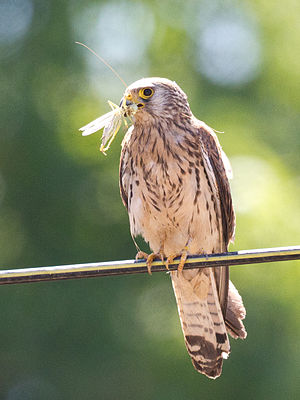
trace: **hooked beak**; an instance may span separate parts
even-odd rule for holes
[[[132,116],[140,109],[144,107],[144,104],[142,103],[138,103],[134,101],[131,94],[129,93],[122,98],[119,106],[124,109],[124,116],[127,117]]]
[[[128,117],[129,116],[127,111],[129,111],[129,115],[130,113],[130,106],[133,106],[134,104],[131,100],[127,99],[127,98],[126,96],[124,100],[124,97],[123,97],[120,102],[119,107],[123,108],[125,104],[126,108],[127,106],[127,110],[124,114],[125,117]],[[125,99],[125,103],[124,101]]]
[[[135,104],[130,100],[125,98],[126,99],[125,104],[127,106],[132,106],[130,105]],[[122,107],[124,102],[124,98],[125,97],[123,97],[120,102],[119,106]]]
[[[124,99],[125,101],[125,105],[130,108],[133,105],[132,110],[133,108],[136,113],[137,108],[138,109],[144,108],[145,104],[141,102],[134,101],[133,97],[131,93],[129,93],[123,97],[120,102],[120,106],[121,108],[124,104]]]

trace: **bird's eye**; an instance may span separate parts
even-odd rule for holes
[[[144,89],[140,89],[139,94],[140,97],[144,99],[148,99],[149,98],[154,94],[154,90],[151,88],[142,88]]]

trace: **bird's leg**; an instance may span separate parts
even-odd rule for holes
[[[186,261],[188,253],[188,248],[189,247],[185,246],[181,254],[181,255],[180,261],[178,267],[178,272],[181,273],[184,267],[184,265]]]
[[[148,271],[148,272],[150,275],[152,274],[151,269],[153,261],[158,258],[161,259],[162,263],[164,263],[164,255],[161,249],[159,253],[152,253],[148,255],[148,254],[142,251],[139,251],[136,256],[136,260],[141,259],[146,259],[146,263]]]
[[[167,257],[166,264],[166,268],[169,269],[169,265],[173,263],[173,262],[176,257],[180,257],[180,259],[178,267],[178,271],[181,272],[182,272],[183,268],[187,258],[188,252],[188,248],[189,247],[185,246],[182,251],[181,253],[176,254],[172,254]]]

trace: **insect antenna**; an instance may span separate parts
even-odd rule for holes
[[[90,51],[93,54],[104,64],[113,72],[118,79],[122,82],[126,89],[128,86],[126,83],[114,68],[104,59],[100,56],[93,50],[86,45],[80,42],[76,41],[75,43],[84,47]]]

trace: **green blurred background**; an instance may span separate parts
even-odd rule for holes
[[[112,260],[133,258],[136,252],[129,233],[127,214],[120,200],[118,185],[118,162],[123,131],[119,133],[106,158],[98,150],[101,133],[83,138],[77,129],[109,110],[107,99],[118,103],[124,89],[121,82],[87,50],[73,43],[77,40],[85,42],[111,63],[128,84],[144,76],[161,76],[176,80],[187,94],[194,114],[221,132],[219,138],[232,163],[234,174],[232,187],[237,216],[236,240],[231,250],[282,246],[299,244],[300,234],[299,175],[300,155],[300,51],[300,3],[294,0],[202,1],[88,1],[5,0],[0,3],[1,112],[0,155],[0,268],[10,268]],[[243,297],[248,312],[246,322],[248,337],[246,341],[232,342],[232,354],[225,363],[222,377],[213,382],[195,372],[185,349],[169,277],[164,274],[55,282],[1,287],[0,374],[0,398],[5,400],[50,399],[291,399],[300,398],[299,293],[300,264],[295,262],[232,267],[232,278]]]

